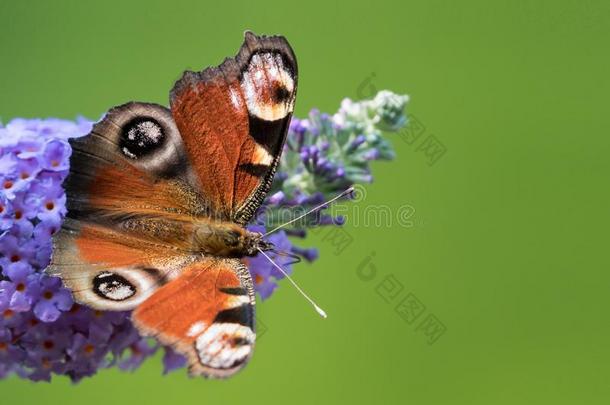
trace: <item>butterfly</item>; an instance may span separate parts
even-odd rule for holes
[[[187,358],[190,374],[219,378],[229,377],[242,368],[252,356],[255,340],[255,295],[252,279],[243,259],[274,248],[260,233],[248,231],[245,227],[260,206],[270,188],[285,141],[295,102],[298,75],[296,58],[287,40],[281,36],[259,36],[247,31],[244,41],[236,56],[200,72],[186,71],[170,91],[170,108],[150,103],[132,102],[112,108],[93,128],[89,135],[71,141],[70,171],[65,183],[68,213],[60,231],[54,236],[52,261],[48,273],[61,277],[76,301],[98,310],[111,311],[132,311],[132,321],[142,335],[156,338]]]

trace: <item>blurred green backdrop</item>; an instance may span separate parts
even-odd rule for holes
[[[20,2],[0,0],[0,115],[5,122],[14,117],[75,117],[78,113],[95,120],[110,107],[131,100],[167,103],[169,90],[184,68],[200,69],[236,52],[245,29],[286,35],[299,57],[300,77],[297,116],[303,116],[313,107],[333,113],[343,97],[361,98],[384,87],[413,97],[408,107],[422,137],[410,145],[414,133],[392,135],[398,156],[395,162],[375,164],[375,179],[345,229],[352,242],[339,250],[336,239],[321,231],[306,242],[321,248],[321,259],[313,265],[299,265],[295,277],[330,314],[322,321],[286,282],[270,300],[259,305],[259,318],[266,327],[250,366],[228,382],[188,379],[183,371],[162,377],[159,357],[131,375],[110,369],[73,387],[65,378],[38,385],[13,378],[0,382],[0,404],[22,404],[355,403],[441,404],[608,403],[610,388],[609,262],[607,251],[609,221],[609,153],[608,122],[610,7],[605,1],[473,1],[331,2],[189,1]],[[363,225],[364,208],[377,205],[390,207],[394,218],[388,226]],[[447,151],[433,164],[418,143],[433,138]],[[400,224],[395,217],[402,207],[413,207]]]

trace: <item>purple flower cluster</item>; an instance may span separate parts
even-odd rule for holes
[[[74,303],[70,292],[63,287],[60,279],[46,275],[42,271],[49,263],[51,252],[51,237],[60,227],[66,212],[66,198],[62,184],[68,170],[71,151],[67,139],[89,133],[91,122],[81,119],[75,122],[59,120],[32,120],[16,119],[0,129],[0,378],[13,373],[33,381],[50,380],[52,374],[67,375],[74,381],[93,374],[100,368],[116,365],[124,369],[133,369],[157,350],[157,346],[141,338],[131,323],[128,313],[95,311]],[[166,362],[166,367],[171,367],[174,363]]]
[[[266,227],[274,227],[286,222],[286,211],[291,209],[303,212],[326,201],[347,189],[355,183],[370,183],[373,179],[369,162],[376,160],[388,160],[394,157],[393,149],[381,132],[386,131],[396,131],[406,124],[407,120],[404,114],[404,109],[409,97],[394,94],[388,91],[381,91],[372,99],[355,102],[349,99],[343,100],[340,110],[332,116],[313,109],[306,119],[292,118],[285,149],[273,186],[271,195],[258,213],[266,218]],[[286,231],[291,235],[304,236],[307,227],[323,225],[342,225],[345,218],[322,214],[300,221]]]
[[[56,119],[40,120],[15,119],[5,126],[0,125],[0,378],[13,374],[35,381],[50,381],[52,374],[65,375],[75,381],[94,374],[100,369],[115,366],[125,370],[134,370],[160,349],[164,350],[163,361],[165,373],[185,366],[185,358],[168,348],[141,337],[132,324],[129,312],[100,312],[74,303],[70,292],[64,288],[60,279],[47,275],[43,271],[49,264],[52,247],[51,236],[59,230],[66,213],[66,197],[62,185],[69,169],[70,146],[67,139],[88,134],[93,123],[82,118],[74,122]],[[293,118],[282,160],[271,191],[260,209],[257,222],[249,229],[262,232],[283,223],[310,207],[316,206],[355,183],[372,181],[368,161],[392,158],[393,152],[380,130],[396,130],[407,121],[402,111],[407,97],[381,92],[375,99],[356,103],[349,100],[344,101],[338,113],[332,116],[313,110],[307,120]],[[289,274],[296,257],[309,261],[317,259],[317,250],[301,248],[292,244],[288,236],[305,236],[305,228],[320,225],[341,225],[344,219],[322,214],[309,221],[271,234],[268,239],[276,248],[269,256]],[[278,286],[277,282],[285,277],[265,257],[259,255],[246,260],[261,299],[267,299]]]

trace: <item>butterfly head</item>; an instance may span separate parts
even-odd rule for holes
[[[272,242],[271,242],[262,238],[265,236],[259,233],[258,240],[258,245],[255,247],[256,251],[255,256],[258,252],[258,248],[259,249],[263,251],[269,251],[274,249],[275,247]]]
[[[271,242],[264,239],[264,235],[258,232],[254,232],[246,231],[246,242],[245,244],[246,256],[254,256],[258,254],[260,250],[265,251],[273,250],[274,246]]]

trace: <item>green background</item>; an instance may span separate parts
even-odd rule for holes
[[[224,1],[207,4],[203,2],[23,2],[0,0],[0,115],[5,122],[14,117],[98,117],[110,107],[131,100],[167,103],[169,89],[185,68],[200,69],[236,52],[246,28],[259,33],[281,33],[289,39],[299,59],[300,79],[296,116],[304,116],[313,106],[334,113],[343,97],[359,98],[383,87],[412,96],[407,110],[448,150],[432,167],[422,151],[391,134],[398,159],[374,165],[375,179],[345,229],[353,241],[338,255],[332,239],[321,232],[305,242],[321,249],[321,260],[297,268],[296,279],[330,314],[322,321],[286,282],[271,299],[258,306],[260,319],[266,326],[250,365],[230,381],[190,380],[182,370],[163,378],[158,357],[131,375],[110,369],[75,386],[65,379],[35,384],[13,378],[0,382],[0,404],[14,404],[355,403],[441,404],[608,403],[610,388],[609,262],[608,121],[610,8],[605,1],[422,1],[345,3]],[[363,209],[372,205],[389,207],[394,215],[405,204],[416,209],[409,225],[363,226]],[[410,325],[393,308],[410,292],[425,306],[425,312]],[[447,328],[433,345],[418,324],[431,313]],[[377,291],[389,276],[404,289],[388,304]],[[376,255],[365,269],[374,279],[365,282],[356,270],[373,251]]]

